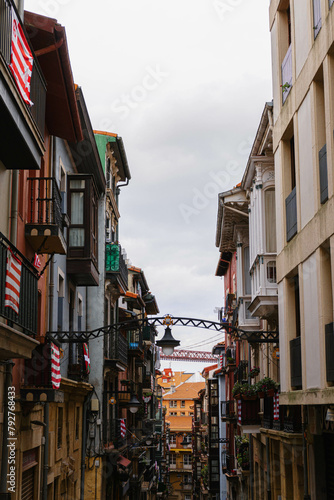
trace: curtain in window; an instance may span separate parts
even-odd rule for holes
[[[84,222],[84,192],[71,192],[71,225],[82,225]],[[83,247],[85,243],[84,240],[84,228],[73,228],[73,226],[70,230],[69,239],[69,246],[76,247]]]
[[[265,191],[265,218],[266,224],[265,222],[266,236],[266,253],[276,253],[276,221],[275,198],[275,191],[271,189]]]

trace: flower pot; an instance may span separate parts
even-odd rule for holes
[[[265,392],[264,391],[260,391],[259,393],[258,391],[258,397],[259,399],[263,399],[265,396]]]
[[[267,389],[266,394],[268,397],[273,397],[275,394],[275,389]]]
[[[232,397],[234,397],[234,399],[239,400],[243,399],[242,398],[241,394],[236,394]]]
[[[247,401],[248,400],[256,400],[257,398],[257,396],[255,395],[248,396],[244,395],[243,394],[242,399]]]

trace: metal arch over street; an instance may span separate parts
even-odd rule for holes
[[[72,332],[66,331],[48,332],[48,337],[62,343],[78,343],[87,342],[119,330],[137,330],[147,326],[155,327],[156,326],[165,326],[166,315],[162,317],[140,318],[134,318],[118,323],[101,327],[95,330],[82,332],[83,331]],[[219,332],[233,334],[237,339],[246,340],[252,343],[279,343],[279,334],[278,330],[272,331],[255,330],[249,331],[233,326],[229,323],[225,322],[217,322],[201,319],[178,317],[171,317],[173,326],[185,326],[215,330]]]

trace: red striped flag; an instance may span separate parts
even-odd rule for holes
[[[121,419],[120,422],[120,433],[122,438],[125,438],[126,434],[126,430],[125,419]]]
[[[30,99],[30,87],[33,62],[33,56],[20,23],[13,8],[12,9],[12,31],[11,54],[11,59],[10,68],[20,93],[25,102],[32,107],[33,104]]]
[[[83,343],[83,350],[85,366],[86,373],[89,374],[90,372],[90,360],[88,347],[87,343]]]
[[[40,268],[41,266],[41,262],[36,252],[35,254],[34,261],[34,265],[36,268]]]
[[[21,274],[22,264],[20,260],[15,256],[13,254],[9,248],[7,251],[7,267],[6,271],[5,292],[5,307],[11,307],[18,315],[19,311],[20,289]]]
[[[60,367],[60,362],[59,349],[55,344],[51,342],[51,375],[52,387],[55,389],[59,389],[61,380]]]

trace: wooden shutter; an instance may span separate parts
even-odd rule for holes
[[[302,372],[301,349],[301,337],[297,337],[290,341],[290,355],[291,377],[291,387],[302,387]]]
[[[325,325],[325,335],[326,357],[326,370],[327,382],[334,382],[334,326],[334,322],[329,324]]]
[[[29,468],[31,469],[25,470],[22,474],[22,481],[21,496],[21,500],[34,500],[34,479],[35,467]]]
[[[287,241],[290,241],[294,237],[297,232],[297,211],[296,190],[296,186],[294,188],[286,199],[285,201],[286,205],[286,225],[287,237]]]
[[[320,198],[321,204],[325,203],[328,199],[328,186],[327,163],[327,156],[326,143],[325,145],[319,152],[319,167],[320,189]]]

